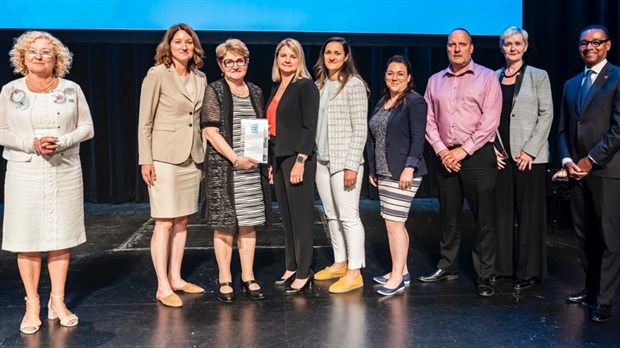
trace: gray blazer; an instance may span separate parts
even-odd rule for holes
[[[548,163],[550,159],[548,137],[553,119],[553,106],[550,82],[546,71],[530,66],[524,66],[522,74],[517,78],[510,117],[510,140],[511,156],[515,161],[521,150],[534,157],[533,164]],[[502,139],[497,131],[496,136],[496,143],[503,147]],[[499,79],[502,73],[503,68],[496,71]]]
[[[331,174],[347,169],[357,172],[360,166],[363,162],[363,154],[367,136],[368,104],[368,99],[363,81],[358,76],[351,76],[344,88],[336,96],[331,96],[328,102],[327,107],[329,164],[329,169]],[[320,89],[320,95],[324,93],[325,89]]]

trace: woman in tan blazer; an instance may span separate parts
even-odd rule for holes
[[[181,266],[186,239],[188,216],[196,212],[201,174],[199,164],[203,162],[204,156],[200,127],[200,115],[206,83],[206,75],[198,70],[203,64],[202,59],[203,51],[196,33],[186,23],[170,26],[157,48],[155,59],[156,65],[150,69],[143,81],[141,92],[138,135],[139,149],[139,162],[143,179],[148,186],[152,217],[156,219],[151,244],[151,254],[158,281],[156,298],[166,306],[175,307],[182,307],[182,300],[173,292],[202,293],[205,289],[185,281],[181,278]]]

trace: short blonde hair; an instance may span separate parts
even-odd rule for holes
[[[281,82],[281,76],[280,71],[277,65],[277,59],[279,52],[282,47],[286,46],[293,51],[298,58],[299,64],[293,80],[294,81],[300,78],[307,78],[311,79],[311,76],[306,66],[305,58],[303,50],[301,44],[297,40],[290,38],[286,38],[279,43],[276,48],[275,53],[272,70],[272,82]]]
[[[516,26],[511,26],[507,28],[500,34],[500,38],[499,43],[500,47],[503,46],[505,39],[510,37],[514,35],[521,34],[523,38],[525,44],[528,45],[528,40],[529,36],[528,32],[524,29],[520,28]]]
[[[234,38],[229,38],[224,42],[218,45],[215,50],[216,57],[218,61],[221,61],[226,54],[230,52],[240,55],[245,58],[249,58],[250,53],[245,43],[238,39]]]
[[[13,47],[9,53],[11,63],[14,68],[14,73],[26,76],[29,72],[25,62],[26,53],[37,39],[41,38],[46,39],[51,43],[56,59],[52,74],[57,77],[62,77],[69,73],[72,64],[73,56],[66,46],[58,39],[49,33],[42,31],[27,31],[17,38],[15,38]]]

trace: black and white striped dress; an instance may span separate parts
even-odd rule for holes
[[[261,186],[259,169],[257,167],[252,169],[246,170],[238,169],[234,171],[234,189],[235,209],[239,226],[253,226],[260,225],[265,223],[265,210]],[[238,156],[243,156],[243,151],[244,143],[241,136],[241,119],[256,119],[256,114],[253,108],[249,97],[238,97],[233,94],[233,126],[232,130],[233,140],[233,149]]]

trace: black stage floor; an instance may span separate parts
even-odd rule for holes
[[[498,282],[496,296],[489,298],[478,297],[474,290],[475,275],[471,261],[472,215],[466,212],[464,242],[462,246],[460,278],[456,281],[431,284],[412,283],[405,293],[386,298],[376,294],[371,277],[388,269],[390,265],[384,226],[377,201],[364,200],[360,206],[366,233],[367,268],[363,271],[365,283],[363,288],[346,294],[332,295],[327,290],[332,281],[317,282],[313,292],[298,296],[288,296],[270,283],[283,272],[283,242],[280,223],[259,232],[254,273],[268,295],[265,301],[255,302],[243,297],[236,283],[237,299],[232,305],[217,302],[215,281],[217,276],[211,233],[207,233],[195,217],[191,221],[183,269],[185,279],[207,287],[207,293],[202,295],[181,295],[185,305],[181,309],[166,308],[154,299],[156,283],[148,246],[153,225],[146,204],[107,205],[90,203],[86,207],[87,243],[75,249],[70,268],[66,295],[68,306],[81,318],[78,327],[68,329],[46,319],[38,334],[27,336],[20,333],[19,326],[24,310],[24,293],[13,254],[0,251],[0,347],[135,347],[412,347],[511,346],[524,347],[569,346],[620,346],[620,312],[617,305],[613,310],[614,318],[610,323],[599,324],[589,321],[587,306],[566,304],[563,295],[582,288],[583,274],[571,235],[564,228],[550,229],[548,244],[549,279],[520,293],[513,292],[510,279]],[[437,204],[434,199],[416,199],[407,225],[411,238],[408,266],[413,276],[433,270],[439,255],[439,236]],[[317,203],[315,217],[315,270],[321,269],[333,261],[321,206]],[[50,287],[45,271],[40,286],[41,302],[46,304]],[[233,264],[235,282],[239,276],[239,264],[237,259]]]

